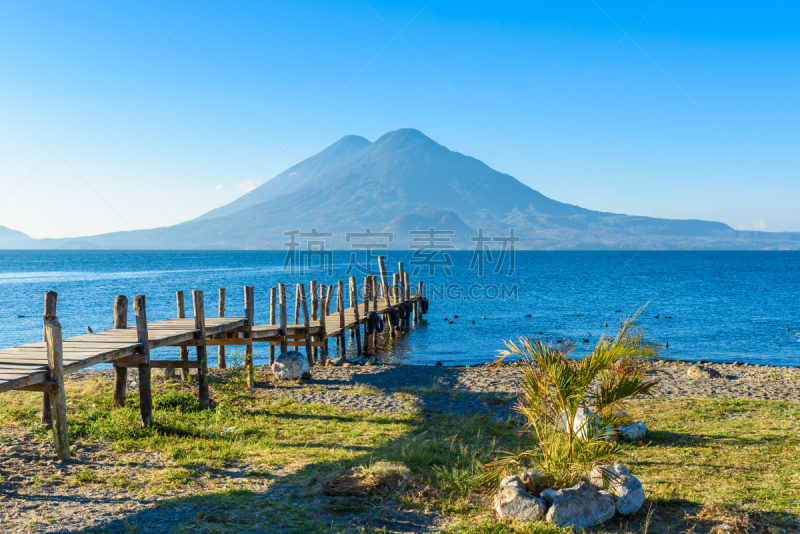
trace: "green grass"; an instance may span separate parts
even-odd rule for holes
[[[305,404],[267,394],[262,389],[247,390],[235,370],[217,375],[212,382],[214,410],[198,410],[195,385],[153,379],[155,425],[141,429],[137,395],[129,395],[125,409],[111,409],[111,382],[95,380],[67,384],[70,440],[106,453],[115,462],[79,471],[65,480],[56,478],[36,483],[69,484],[97,484],[146,496],[168,496],[158,506],[175,507],[202,506],[203,513],[174,529],[178,532],[222,533],[265,530],[292,532],[374,532],[358,524],[360,518],[397,510],[435,511],[444,515],[445,531],[460,534],[546,534],[559,530],[543,523],[529,525],[499,521],[476,482],[486,464],[502,449],[531,448],[515,424],[481,416],[463,417],[426,411],[396,415],[351,412],[331,406]],[[690,528],[683,518],[706,502],[743,504],[763,511],[777,528],[792,529],[800,512],[800,413],[799,403],[726,400],[650,400],[631,404],[628,410],[638,419],[645,419],[651,431],[643,446],[623,442],[620,458],[644,484],[653,516],[647,532],[683,532]],[[411,489],[373,498],[330,497],[322,495],[321,482],[336,475],[385,469],[390,465],[408,468]],[[22,426],[48,441],[52,437],[39,426],[35,416],[41,397],[35,393],[15,392],[3,394],[0,425]],[[595,532],[644,532],[647,509],[630,518],[615,518]],[[131,465],[141,453],[157,453],[166,466]],[[359,395],[381,395],[386,393],[366,386]]]

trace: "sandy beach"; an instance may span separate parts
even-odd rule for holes
[[[266,389],[270,395],[284,396],[303,402],[335,405],[352,409],[388,413],[432,409],[460,415],[480,413],[502,418],[513,413],[510,408],[516,394],[521,373],[517,365],[511,364],[496,368],[487,366],[464,367],[399,365],[344,365],[312,368],[312,380],[299,382],[274,380],[269,369],[265,366],[256,370],[257,387]],[[698,378],[689,376],[689,371],[698,367],[697,363],[663,360],[652,363],[648,374],[660,380],[656,395],[668,398],[725,398],[800,402],[800,368],[710,363],[703,363],[698,366],[720,375],[714,378]],[[67,378],[74,381],[95,377],[113,378],[113,370],[82,371]],[[137,390],[136,378],[130,378],[128,386],[131,393]]]

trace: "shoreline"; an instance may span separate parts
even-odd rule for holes
[[[256,388],[266,390],[269,395],[287,397],[301,402],[334,405],[350,409],[389,413],[397,413],[430,409],[465,415],[483,413],[502,418],[509,415],[511,405],[516,397],[521,370],[516,362],[494,368],[483,364],[477,367],[455,366],[436,366],[384,363],[370,365],[314,366],[311,381],[286,381],[274,379],[268,366],[256,367]],[[800,368],[709,363],[700,365],[672,360],[660,360],[652,363],[647,375],[661,380],[654,398],[679,399],[719,398],[800,402]],[[68,376],[68,380],[78,381],[95,378],[113,380],[113,369],[80,371]],[[135,376],[129,374],[128,389],[132,394],[139,390]],[[161,380],[161,373],[153,373],[154,379]],[[211,368],[211,374],[226,372]]]

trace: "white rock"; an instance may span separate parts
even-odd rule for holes
[[[552,505],[547,512],[546,517],[547,521],[561,527],[567,527],[577,529],[582,529],[601,524],[614,516],[616,509],[614,500],[608,493],[599,491],[595,486],[588,482],[582,481],[574,487],[559,490],[556,494]]]
[[[498,493],[495,499],[495,509],[500,517],[505,518],[531,521],[535,521],[541,518],[547,512],[547,506],[544,501],[512,485],[501,485]]]
[[[580,438],[586,438],[589,424],[595,424],[600,421],[596,414],[582,408],[579,408],[575,415],[573,423],[573,430]],[[564,431],[567,426],[569,421],[569,417],[566,411],[561,413],[557,426],[557,430]],[[588,422],[591,418],[592,422]]]
[[[621,437],[631,440],[636,441],[642,439],[646,436],[647,428],[645,421],[638,421],[634,423],[634,424],[618,428],[617,430]]]
[[[615,475],[617,478],[609,483],[608,492],[614,497],[616,513],[624,515],[634,513],[640,509],[644,502],[645,494],[639,479],[631,475],[629,469],[622,463],[616,462],[608,466],[602,466]],[[600,466],[596,466],[592,471],[590,477],[592,484],[598,487],[603,487],[603,480]]]
[[[525,486],[520,477],[518,476],[505,476],[500,483],[501,486],[510,486],[515,487],[519,489],[525,490]]]
[[[645,494],[641,483],[638,478],[632,475],[622,475],[618,483],[611,489],[614,493],[616,504],[616,513],[624,515],[631,514],[637,512],[643,504],[645,499]]]
[[[282,353],[278,356],[272,366],[272,371],[277,378],[284,379],[297,379],[301,377],[303,373],[310,372],[310,368],[307,357],[299,352],[295,351],[290,351]]]
[[[591,471],[589,479],[591,483],[599,488],[604,488],[604,484],[602,472],[604,470],[611,475],[618,477],[625,475],[630,475],[629,469],[623,464],[619,462],[614,462],[609,465],[595,466]]]

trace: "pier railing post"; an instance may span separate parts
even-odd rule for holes
[[[184,291],[176,291],[177,313],[177,319],[185,319],[185,306]],[[189,351],[188,347],[180,347],[179,352],[179,358],[181,362],[189,362]],[[190,375],[190,368],[183,368],[180,370],[181,376],[183,381],[187,381]]]
[[[112,404],[113,407],[124,407],[126,402],[127,380],[127,367],[114,365],[115,383]],[[115,298],[114,311],[114,329],[127,329],[128,299],[125,295],[119,295]]]
[[[319,338],[322,343],[320,350],[320,362],[323,367],[327,364],[327,341],[326,322],[327,300],[327,289],[325,284],[321,284],[320,291],[320,312],[319,316],[320,328],[320,334]]]
[[[407,304],[410,302],[410,293],[409,289],[410,277],[408,272],[406,272],[401,275],[401,280],[403,295],[403,302]],[[412,319],[411,315],[412,310],[410,308],[408,311],[408,317],[406,317],[406,321],[405,325],[406,329],[409,329],[411,324]]]
[[[145,295],[136,295],[134,298],[134,313],[136,317],[137,340],[142,346],[140,354],[143,356],[144,362],[138,365],[140,401],[140,412],[143,426],[148,428],[152,423],[152,402],[151,379],[150,354],[149,340],[147,326],[146,303]]]
[[[44,308],[44,317],[49,316],[56,316],[57,300],[57,293],[52,291],[45,291]],[[42,410],[41,423],[48,427],[52,427],[51,407],[50,404],[49,394],[45,391],[42,398]],[[43,340],[46,341],[45,337],[46,333],[43,324]]]
[[[301,282],[297,286],[297,293],[299,301],[302,307],[303,317],[303,323],[305,330],[305,344],[308,362],[310,367],[315,366],[314,356],[311,344],[310,333],[310,324],[309,309],[304,286]]]
[[[386,307],[392,306],[392,296],[389,287],[385,265],[385,256],[378,256],[379,269],[381,280],[382,291]],[[394,337],[394,331],[389,321],[385,320],[391,333],[391,337]],[[387,315],[385,319],[389,319]]]
[[[287,323],[288,319],[287,316],[286,289],[285,284],[279,284],[279,293],[280,309],[279,318],[281,342],[281,354],[287,352],[288,346],[286,337],[287,335]]]
[[[254,318],[255,314],[254,305],[254,286],[245,286],[244,290],[245,306],[245,315],[247,323],[245,330],[245,337],[252,341],[245,346],[245,360],[244,365],[246,366],[248,378],[248,388],[254,388],[254,369],[253,356],[252,329],[254,325]]]
[[[222,318],[225,317],[225,312],[226,288],[219,288],[219,294],[218,317]],[[225,350],[225,345],[218,345],[218,368],[225,369],[227,366]]]
[[[61,327],[56,316],[47,314],[44,319],[44,336],[47,347],[48,359],[48,374],[49,381],[55,383],[55,387],[46,393],[51,410],[54,442],[58,459],[62,461],[70,460],[69,440],[67,424],[66,403],[64,386],[62,338]]]
[[[327,293],[325,301],[324,312],[322,312],[326,315],[330,315],[330,309],[332,300],[333,290],[333,283],[327,287]],[[328,341],[327,337],[327,333],[326,331],[325,342],[324,340],[325,345],[324,350],[327,356],[329,349]]]
[[[351,305],[353,309],[355,324],[354,331],[355,329],[356,347],[356,355],[361,355],[362,351],[361,346],[360,321],[357,283],[355,276],[349,276],[350,295]]]
[[[418,320],[421,322],[424,314],[420,300],[423,295],[423,281],[420,280],[418,283],[418,293],[417,310]]]
[[[314,321],[318,320],[319,305],[318,284],[317,280],[311,280],[310,283],[309,289],[311,301],[311,320]],[[313,347],[313,358],[315,362],[317,359],[318,351],[317,347]]]
[[[344,358],[346,354],[345,325],[344,285],[342,280],[337,282],[337,311],[339,312],[340,332],[339,341],[340,339],[340,357]]]
[[[403,264],[402,262],[398,262],[398,272],[397,276],[398,284],[398,288],[400,296],[400,302],[406,302],[405,281],[405,276]]]
[[[196,336],[199,343],[196,347],[197,360],[199,365],[198,372],[199,392],[198,394],[200,409],[207,409],[210,403],[208,379],[207,353],[205,329],[204,304],[203,290],[192,290],[195,325],[195,329],[198,330]]]
[[[373,309],[377,314],[378,308],[378,304],[377,306],[378,298],[378,292],[377,279],[375,275],[370,275],[369,278],[370,290],[372,294],[373,304]],[[373,330],[372,338],[373,348],[373,352],[377,348],[378,332]]]
[[[296,288],[295,298],[294,319],[294,325],[298,325],[300,316],[300,304],[299,287],[299,283]]]
[[[370,278],[371,277],[367,276],[364,278],[364,282],[362,290],[362,300],[364,304],[364,313],[365,319],[368,319],[370,311],[370,301],[371,297],[370,292]],[[364,352],[369,352],[369,335],[367,332],[366,322],[365,324],[364,333],[364,342],[363,346],[364,348]]]
[[[277,288],[273,286],[270,290],[270,325],[275,325],[276,323],[277,293]],[[274,363],[275,357],[275,349],[271,342],[269,345],[269,362],[270,366]]]

